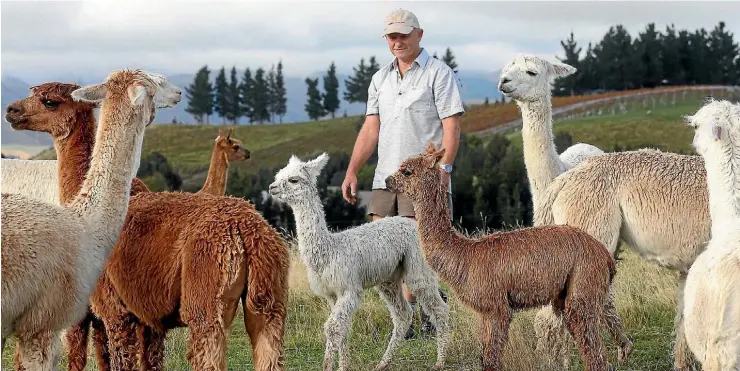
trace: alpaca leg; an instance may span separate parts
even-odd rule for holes
[[[189,342],[186,357],[193,371],[226,371],[226,331],[217,320],[205,320],[205,312],[202,317],[194,316],[201,319],[197,321],[186,321],[190,332]]]
[[[60,340],[61,333],[49,331],[42,331],[30,335],[22,334],[18,337],[18,349],[20,364],[23,369],[37,371],[46,371],[57,370],[58,361],[59,361],[61,338]]]
[[[140,347],[137,335],[138,320],[130,313],[122,313],[114,317],[103,319],[108,337],[108,341],[110,356],[110,366],[112,370],[119,371],[133,371],[139,369],[138,358],[138,354]]]
[[[140,362],[142,370],[154,370],[159,371],[164,370],[164,356],[166,332],[156,330],[149,326],[141,325],[139,328],[139,342],[141,346]]]
[[[563,321],[561,308],[556,308],[552,305],[547,305],[539,310],[536,314],[534,321],[534,328],[537,339],[536,348],[536,352],[541,358],[540,363],[550,367],[554,367],[559,370],[566,370],[570,368],[570,360],[571,338]]]
[[[110,371],[110,356],[108,348],[108,337],[102,320],[98,319],[93,316],[91,323],[93,331],[92,332],[92,341],[94,346],[98,369],[102,371]]]
[[[568,330],[575,340],[578,346],[581,357],[586,367],[586,371],[606,371],[608,366],[604,346],[601,341],[598,330],[599,328],[599,318],[602,308],[595,307],[593,298],[585,298],[572,295],[565,300],[564,319]]]
[[[618,313],[614,304],[614,292],[613,285],[610,285],[608,295],[606,298],[604,309],[604,323],[608,330],[612,338],[612,340],[618,347],[618,360],[621,362],[625,361],[630,355],[633,349],[633,343],[627,336],[622,324],[621,318]]]
[[[339,371],[345,371],[349,368],[348,339],[354,313],[361,300],[361,293],[357,292],[348,292],[343,295],[338,297],[330,315],[324,326],[324,330],[327,343],[326,352],[324,358],[324,370],[331,370],[333,367],[333,353],[338,351],[339,365]]]
[[[254,371],[277,371],[285,369],[284,339],[285,325],[285,311],[276,312],[270,317],[263,314],[259,314],[249,311],[244,303],[246,296],[243,297],[244,320],[247,334],[249,335],[253,351]]]
[[[382,370],[388,368],[392,358],[400,344],[404,341],[405,333],[411,323],[413,314],[411,310],[411,306],[402,294],[401,285],[397,282],[388,282],[378,285],[378,291],[379,295],[386,305],[389,310],[393,324],[393,330],[387,347],[381,360],[376,366],[375,370]]]
[[[693,368],[692,363],[695,367],[693,354],[689,348],[685,335],[683,311],[684,313],[684,290],[687,274],[688,273],[680,273],[678,282],[676,316],[674,320],[675,342],[673,347],[674,357],[674,370],[690,370]]]
[[[428,286],[416,290],[417,300],[420,304],[423,311],[428,315],[431,322],[437,330],[437,361],[434,368],[441,369],[444,365],[446,357],[447,348],[451,334],[451,327],[449,319],[449,306],[443,300],[436,285]]]
[[[81,371],[85,369],[87,358],[87,346],[89,330],[93,317],[92,313],[88,311],[84,318],[77,324],[67,330],[65,335],[68,351],[67,349],[68,359],[68,371]]]
[[[484,313],[481,314],[481,331],[483,336],[482,357],[482,371],[498,371],[502,370],[502,356],[503,350],[508,340],[508,334],[511,317],[511,311],[507,308],[502,308],[494,312]]]

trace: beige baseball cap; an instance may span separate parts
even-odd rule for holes
[[[409,34],[415,28],[420,28],[417,17],[410,11],[402,9],[397,9],[389,14],[386,18],[385,27],[383,36],[393,33]]]

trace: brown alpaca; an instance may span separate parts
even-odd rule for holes
[[[284,370],[284,334],[288,289],[289,254],[286,242],[261,216],[247,200],[237,198],[175,192],[143,192],[131,198],[128,214],[118,243],[114,248],[90,300],[94,315],[104,321],[108,347],[104,336],[94,336],[99,363],[103,368],[109,363],[113,370],[137,370],[137,351],[143,348],[142,366],[147,369],[163,369],[165,331],[174,327],[187,326],[190,330],[188,360],[194,370],[214,369],[225,370],[226,337],[240,299],[243,305],[246,329],[251,339],[256,370]],[[78,344],[85,337],[83,328],[76,331]],[[82,359],[85,353],[78,347],[74,359]],[[233,149],[234,138],[223,147]],[[225,180],[225,175],[216,178]]]
[[[501,353],[507,341],[512,312],[551,304],[564,319],[568,329],[576,340],[587,371],[607,370],[605,350],[598,333],[599,324],[608,291],[615,272],[615,263],[603,244],[581,230],[566,226],[543,226],[496,233],[473,239],[462,236],[452,227],[447,202],[442,188],[437,164],[444,154],[444,149],[437,151],[431,143],[424,154],[404,161],[396,172],[386,179],[387,186],[395,192],[403,192],[411,199],[417,212],[419,237],[427,262],[453,289],[462,302],[480,314],[483,334],[483,349],[482,362],[484,371],[502,370]]]
[[[96,105],[92,103],[72,100],[70,93],[79,88],[80,85],[51,82],[32,87],[30,96],[8,104],[7,111],[10,116],[21,114],[29,118],[11,123],[14,129],[51,133],[57,155],[58,187],[59,202],[65,204],[74,199],[81,186],[81,180],[89,170],[91,153],[94,145],[96,125],[93,112]],[[68,370],[84,370],[87,362],[87,341],[90,324],[94,329],[93,334],[99,368],[103,370],[109,369],[107,339],[102,322],[89,312],[81,322],[67,330],[65,335],[68,351]],[[230,137],[231,129],[226,137],[219,131],[209,169],[209,179],[199,192],[220,195],[224,194],[229,161],[246,160],[251,156],[240,140]],[[133,178],[130,195],[150,191],[140,179]],[[16,347],[15,364],[16,370],[21,370],[19,348]]]

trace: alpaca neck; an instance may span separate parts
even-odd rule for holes
[[[310,195],[291,205],[293,210],[296,223],[296,229],[299,246],[299,251],[307,267],[315,271],[320,271],[325,266],[325,262],[332,251],[326,251],[327,247],[331,247],[329,241],[331,237],[326,224],[324,210],[320,198],[316,189],[310,190]]]
[[[420,192],[413,201],[415,213],[417,219],[420,244],[425,254],[428,264],[438,273],[440,277],[451,285],[459,288],[466,286],[469,264],[473,261],[468,256],[469,250],[465,247],[470,241],[458,233],[453,227],[450,219],[449,208],[446,195],[446,189],[441,188],[440,183],[435,183],[429,192]]]
[[[707,175],[709,206],[711,221],[711,236],[718,236],[734,230],[738,231],[740,227],[740,153],[728,152],[721,148],[712,149],[712,155],[705,159],[705,164]]]
[[[59,194],[59,198],[60,204],[65,205],[74,200],[80,190],[85,177],[90,167],[90,156],[94,149],[96,124],[92,109],[78,111],[70,134],[63,138],[53,138],[57,156],[57,167]]]
[[[522,135],[524,160],[531,191],[534,207],[538,207],[537,200],[544,195],[546,189],[558,175],[565,171],[565,166],[559,158],[554,142],[552,123],[552,115],[551,98],[549,94],[544,99],[533,102],[519,102],[522,114],[523,122]]]
[[[205,193],[217,196],[223,196],[225,193],[229,164],[225,154],[218,150],[218,148],[214,148],[212,155],[207,177],[203,186],[198,193]]]
[[[98,238],[116,238],[119,233],[125,219],[125,211],[128,206],[131,182],[139,166],[141,148],[143,140],[144,126],[141,121],[148,120],[149,107],[139,110],[106,101],[101,110],[90,166],[79,193],[70,205],[75,210],[93,226],[89,233]]]

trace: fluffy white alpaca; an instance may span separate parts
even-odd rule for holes
[[[0,166],[0,185],[3,194],[21,194],[31,198],[52,204],[59,204],[59,198],[57,174],[57,160],[31,160],[9,159],[2,159]]]
[[[602,150],[590,144],[578,143],[570,147],[558,156],[554,141],[552,115],[552,85],[555,79],[568,76],[576,72],[576,68],[566,64],[551,62],[537,56],[520,54],[511,60],[502,70],[499,82],[499,90],[506,96],[515,100],[522,113],[522,129],[523,151],[534,211],[537,212],[545,195],[548,186],[561,174],[577,165],[588,158],[605,154]],[[552,336],[547,328],[555,321],[561,323],[549,305],[539,311],[535,325],[538,354],[547,357],[558,353],[563,367],[568,367],[570,359],[564,341],[560,341]],[[605,322],[614,342],[619,348],[618,352],[620,360],[624,360],[631,353],[632,343],[624,330],[614,304],[613,290],[609,292],[603,314],[611,320]],[[562,337],[567,338],[568,334],[562,329]],[[541,224],[535,218],[535,226]]]
[[[576,68],[566,64],[551,62],[536,56],[520,54],[511,60],[501,71],[498,89],[506,96],[515,100],[522,113],[522,133],[524,158],[531,190],[534,208],[536,208],[547,187],[557,176],[581,162],[586,158],[605,153],[600,149],[590,144],[578,143],[570,147],[559,156],[554,143],[552,115],[552,85],[555,79],[568,76],[576,72]]]
[[[724,101],[711,101],[687,119],[695,129],[693,145],[698,153],[705,159],[711,224],[711,239],[705,251],[696,259],[687,276],[684,292],[684,324],[686,341],[705,371],[740,371],[740,105]]]
[[[388,346],[376,370],[388,367],[395,351],[402,341],[412,319],[411,307],[402,296],[401,285],[404,280],[437,329],[437,359],[435,369],[443,367],[450,334],[449,308],[439,295],[437,275],[426,264],[418,241],[417,224],[414,220],[403,217],[389,217],[337,233],[331,233],[327,227],[323,208],[316,185],[317,178],[329,158],[325,153],[310,161],[304,162],[293,156],[285,167],[278,172],[268,191],[275,198],[291,206],[295,217],[300,256],[306,266],[308,279],[313,292],[326,299],[331,308],[331,313],[324,326],[326,341],[324,360],[324,371],[333,369],[334,351],[339,352],[339,369],[345,370],[349,368],[348,337],[353,315],[359,305],[364,290],[375,286],[390,312],[394,327]]]
[[[104,83],[78,89],[72,95],[75,100],[104,101],[90,168],[78,196],[66,206],[43,202],[19,194],[2,194],[2,343],[3,349],[7,337],[14,334],[18,336],[20,363],[26,369],[52,370],[56,368],[60,332],[80,320],[87,310],[89,296],[119,235],[127,213],[131,180],[139,165],[144,129],[153,113],[152,95],[165,89],[171,106],[180,101],[180,90],[167,82],[163,76],[136,70],[113,72]]]

